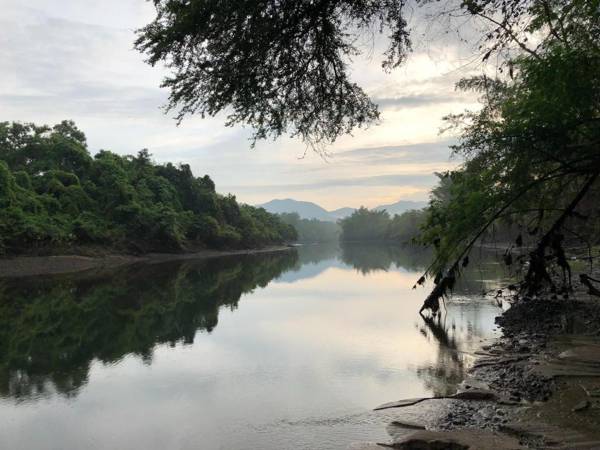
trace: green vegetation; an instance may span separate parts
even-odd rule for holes
[[[210,332],[217,326],[220,307],[236,308],[242,294],[267,285],[270,281],[296,266],[298,253],[290,251],[256,255],[251,255],[155,265],[148,265],[98,274],[28,279],[26,283],[22,279],[0,281],[0,396],[24,400],[56,391],[63,395],[76,395],[79,389],[87,383],[89,369],[94,359],[110,364],[129,354],[137,355],[151,363],[154,346],[164,343],[171,345],[193,343],[198,331]]]
[[[283,213],[278,215],[281,221],[293,227],[298,232],[298,241],[304,243],[312,243],[336,241],[339,239],[340,231],[340,226],[333,222],[322,221],[315,219],[301,219],[298,213]]]
[[[591,246],[599,241],[600,211],[600,13],[598,1],[576,1],[569,5],[548,3],[545,9],[532,10],[530,32],[539,32],[543,39],[536,49],[523,52],[507,62],[508,76],[492,80],[484,76],[462,80],[459,87],[481,93],[482,110],[447,117],[450,124],[461,132],[461,140],[453,149],[467,161],[457,170],[444,174],[441,186],[434,190],[422,241],[435,246],[437,258],[428,271],[438,282],[433,293],[426,301],[424,307],[437,311],[440,296],[452,288],[461,268],[467,265],[470,249],[497,225],[506,228],[508,223],[514,231],[503,259],[508,266],[529,260],[519,291],[524,295],[532,295],[545,288],[567,294],[571,288],[572,273],[565,248],[570,244]],[[526,253],[514,250],[526,246],[533,249]],[[555,275],[562,275],[562,282],[557,286]]]
[[[132,251],[178,251],[205,247],[218,248],[252,248],[293,240],[297,237],[294,229],[263,209],[241,204],[231,195],[224,196],[216,193],[214,184],[208,176],[194,177],[188,165],[154,164],[147,150],[142,150],[135,156],[122,156],[103,150],[93,157],[89,154],[84,134],[71,122],[66,121],[53,127],[14,123],[0,123],[0,253],[15,253],[80,245],[100,245]]]
[[[341,240],[346,241],[391,241],[402,244],[408,244],[413,242],[419,235],[420,227],[424,220],[425,216],[425,212],[421,210],[413,210],[407,211],[402,214],[391,217],[385,210],[377,211],[361,207],[350,216],[339,221],[339,223],[342,229]]]

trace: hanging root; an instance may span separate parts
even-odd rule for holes
[[[576,207],[585,196],[600,175],[600,172],[596,172],[585,182],[577,194],[547,232],[541,239],[536,248],[530,255],[530,265],[524,281],[524,286],[528,295],[534,294],[540,290],[543,284],[547,283],[553,288],[555,287],[547,270],[547,264],[548,258],[545,251],[549,248],[552,249],[558,264],[563,271],[563,276],[566,286],[568,274],[568,283],[570,287],[571,274],[571,270],[566,258],[562,245],[564,237],[560,231],[568,217],[573,215]]]
[[[429,309],[435,316],[440,308],[440,299],[444,299],[448,292],[453,289],[456,280],[455,273],[457,269],[455,264],[450,270],[447,275],[440,279],[436,279],[437,283],[432,291],[425,300],[419,312],[422,315],[423,310]]]

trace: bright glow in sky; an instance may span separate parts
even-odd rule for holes
[[[261,143],[252,151],[249,147],[249,130],[240,127],[226,128],[222,117],[208,119],[188,118],[180,127],[159,108],[166,103],[167,92],[158,88],[165,71],[149,67],[133,48],[134,30],[153,20],[153,3],[140,0],[0,0],[0,120],[53,124],[71,118],[87,134],[90,152],[106,149],[122,154],[131,154],[148,147],[156,161],[188,162],[196,175],[209,174],[216,182],[218,191],[234,193],[242,201],[253,204],[277,198],[291,198],[315,202],[327,208],[373,206],[402,199],[425,200],[436,179],[433,173],[456,165],[447,147],[452,137],[439,135],[443,115],[477,106],[472,96],[454,91],[453,84],[468,73],[464,66],[473,56],[450,39],[437,51],[419,46],[406,65],[390,75],[382,72],[377,53],[372,58],[355,61],[353,67],[354,77],[380,105],[383,119],[381,124],[341,138],[329,151],[332,156],[326,160],[310,152],[306,153],[303,143],[286,138]]]

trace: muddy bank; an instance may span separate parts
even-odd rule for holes
[[[477,358],[460,387],[457,395],[447,397],[394,402],[381,406],[385,408],[397,408],[397,420],[387,426],[391,441],[374,444],[365,444],[364,448],[439,449],[520,449],[525,448],[600,449],[600,299],[587,295],[583,286],[576,286],[577,295],[572,295],[568,298],[541,298],[518,302],[496,319],[496,323],[502,327],[502,336],[477,352]],[[437,410],[435,417],[425,425],[403,421],[403,410],[422,407],[422,415],[427,415],[426,408]],[[415,431],[415,425],[422,429]]]
[[[0,259],[0,278],[9,278],[59,274],[79,272],[96,269],[105,269],[140,263],[150,264],[170,261],[211,258],[223,256],[240,255],[286,251],[291,251],[293,247],[281,245],[259,249],[222,251],[212,250],[203,250],[186,253],[173,254],[169,253],[151,253],[139,256],[123,254],[110,254],[94,256],[74,255],[42,256],[23,256]]]

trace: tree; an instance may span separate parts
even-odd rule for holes
[[[255,129],[254,140],[289,133],[312,145],[327,144],[355,128],[369,125],[379,119],[379,111],[360,86],[351,81],[348,71],[350,59],[365,50],[358,45],[360,38],[378,31],[387,34],[388,47],[383,56],[382,65],[385,70],[392,70],[404,62],[411,48],[406,9],[412,11],[414,6],[432,9],[429,1],[417,0],[412,4],[404,0],[247,0],[227,2],[216,0],[153,0],[157,14],[156,19],[137,32],[136,48],[147,55],[149,64],[163,63],[172,71],[162,84],[171,91],[166,110],[177,110],[177,119],[196,113],[213,116],[224,111],[228,114],[228,124],[249,124]],[[556,40],[567,41],[575,32],[585,37],[584,43],[594,43],[594,36],[588,31],[599,26],[592,19],[597,13],[597,0],[467,0],[437,6],[435,15],[446,22],[448,27],[462,27],[469,19],[480,32],[479,49],[485,61],[494,53],[501,53],[507,58],[515,48],[522,53],[536,55],[536,49],[528,47],[528,38],[534,34],[541,48]]]
[[[325,221],[321,221],[316,219],[301,219],[298,213],[280,213],[279,217],[281,221],[293,227],[297,232],[297,240],[301,242],[308,243],[327,242],[338,241],[340,233],[340,227],[337,223]]]
[[[137,49],[147,54],[149,64],[165,63],[173,72],[162,85],[171,91],[167,109],[178,109],[177,117],[180,121],[188,114],[214,115],[227,109],[228,124],[247,123],[255,129],[254,140],[289,133],[313,144],[331,143],[340,135],[373,122],[380,116],[377,108],[361,88],[348,78],[348,60],[360,52],[355,43],[357,36],[378,26],[389,31],[390,42],[383,64],[388,70],[403,62],[410,47],[403,11],[405,0],[357,0],[319,1],[273,0],[226,2],[215,0],[193,1],[169,0],[154,0],[158,16],[153,22],[138,31]]]
[[[391,217],[386,210],[369,210],[365,207],[361,207],[350,216],[343,219],[338,222],[342,230],[340,237],[341,241],[386,241],[404,245],[414,243],[420,233],[420,227],[424,221],[425,215],[424,211],[420,210],[410,210],[398,215]]]
[[[422,210],[410,210],[398,215],[394,215],[389,223],[386,235],[387,240],[404,244],[413,244],[420,235],[421,231],[421,227],[425,219],[425,212]]]
[[[340,239],[344,241],[380,241],[385,240],[390,220],[389,214],[384,210],[380,211],[374,210],[369,210],[365,207],[361,207],[350,216],[340,220],[339,222],[342,229],[342,233]]]
[[[598,195],[600,171],[600,53],[598,46],[572,40],[565,43],[558,39],[533,55],[527,54],[512,60],[512,78],[504,80],[491,80],[483,76],[461,81],[460,86],[466,89],[474,89],[482,94],[483,108],[479,111],[448,117],[450,121],[461,130],[461,140],[453,150],[466,158],[466,163],[458,170],[445,175],[452,181],[444,189],[449,195],[443,202],[433,197],[423,240],[436,246],[437,259],[427,272],[437,279],[436,287],[423,306],[437,311],[439,297],[451,288],[462,267],[468,263],[468,253],[489,228],[503,219],[516,222],[518,233],[504,255],[507,266],[517,262],[512,256],[513,249],[529,244],[534,249],[528,254],[518,256],[522,263],[526,257],[529,265],[520,288],[522,295],[532,295],[546,286],[554,292],[568,292],[571,285],[571,271],[564,249],[567,234],[581,222],[598,223],[598,210],[582,209],[587,198]],[[551,271],[553,262],[563,273],[563,286],[556,286]],[[576,238],[594,237],[589,232],[598,228],[592,225],[587,232],[575,233]]]
[[[152,161],[149,151],[144,149],[135,156],[121,156],[109,151],[100,151],[94,158],[89,154],[84,134],[71,122],[65,121],[53,127],[14,123],[0,123],[0,252],[16,253],[33,252],[40,248],[51,251],[73,244],[97,244],[123,251],[176,251],[205,247],[234,247],[252,248],[296,240],[296,230],[262,209],[239,204],[234,196],[222,196],[216,193],[214,184],[208,175],[196,178],[188,165],[158,165]]]

